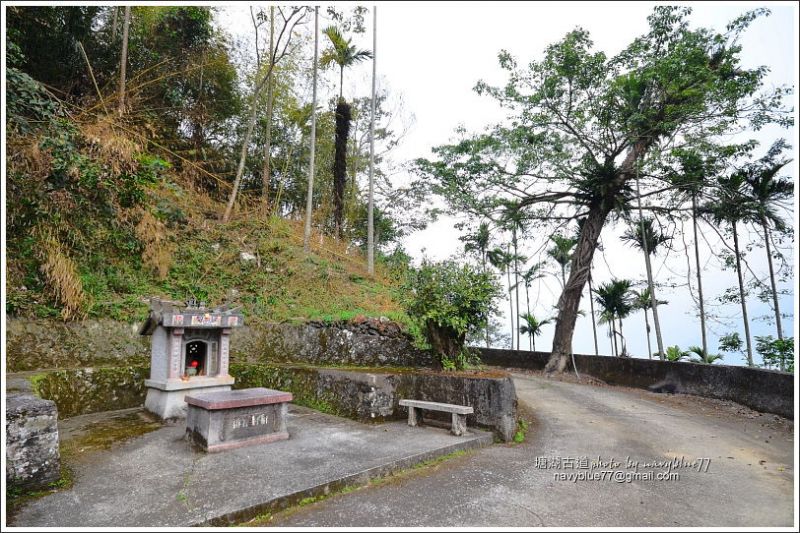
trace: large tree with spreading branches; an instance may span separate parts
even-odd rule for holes
[[[580,302],[598,240],[605,225],[641,204],[644,211],[652,214],[666,211],[675,189],[659,170],[661,161],[673,148],[702,146],[746,130],[756,130],[770,123],[790,126],[793,116],[783,103],[791,88],[763,88],[767,67],[748,69],[741,64],[740,35],[759,17],[770,13],[765,8],[748,12],[730,22],[722,32],[689,26],[690,7],[657,6],[648,18],[649,30],[612,58],[594,48],[588,32],[578,28],[545,49],[544,57],[521,67],[507,51],[499,54],[500,65],[510,74],[507,85],[497,88],[480,81],[475,90],[493,97],[508,111],[508,120],[477,135],[462,134],[460,142],[435,148],[435,160],[418,160],[419,185],[445,198],[453,208],[469,215],[490,216],[502,211],[509,201],[515,201],[531,224],[566,227],[581,222],[567,282],[559,299],[552,354],[547,371],[564,371],[572,351],[572,339]]]

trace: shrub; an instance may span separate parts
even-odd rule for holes
[[[790,372],[794,372],[794,342],[793,337],[782,339],[775,339],[770,335],[765,336],[756,336],[756,351],[761,355],[765,368],[774,368],[781,369],[782,364],[785,371]]]
[[[418,321],[436,355],[434,359],[443,369],[462,369],[470,363],[470,356],[464,348],[466,335],[485,327],[489,317],[495,310],[494,302],[500,294],[500,287],[491,274],[481,272],[469,265],[460,265],[452,261],[433,263],[426,260],[419,268],[409,270],[404,289],[403,301],[407,312]]]

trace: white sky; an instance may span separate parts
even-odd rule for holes
[[[504,115],[489,97],[480,97],[471,90],[479,79],[501,85],[506,79],[497,62],[497,53],[504,48],[523,64],[542,55],[544,48],[578,25],[588,30],[597,48],[612,56],[647,29],[646,19],[654,3],[469,2],[460,3],[378,2],[378,30],[377,63],[380,85],[403,98],[406,110],[415,116],[414,126],[392,156],[397,163],[431,155],[430,148],[451,141],[456,127],[462,124],[471,132],[502,120]],[[770,17],[757,19],[742,39],[745,66],[768,65],[771,70],[767,84],[797,86],[797,6],[793,3],[755,2],[693,4],[692,24],[723,29],[726,23],[746,10],[766,5],[774,11]],[[653,261],[656,282],[684,284],[673,289],[662,289],[657,296],[671,303],[659,308],[665,346],[677,344],[684,348],[700,344],[699,321],[685,285],[687,269],[682,240],[676,239],[678,248],[665,260],[660,256]],[[716,353],[717,337],[734,330],[743,335],[739,305],[718,306],[714,299],[737,282],[734,270],[722,271],[708,251],[723,246],[710,228],[704,228],[709,244],[703,243],[704,283],[707,307],[720,318],[710,324],[709,349]],[[593,277],[598,284],[613,277],[644,280],[644,261],[641,253],[619,243],[620,228],[608,228],[603,235],[605,254],[596,253]],[[420,258],[424,249],[426,256],[441,260],[463,249],[451,219],[445,218],[424,231],[410,236],[403,245],[415,257]],[[531,288],[533,313],[540,317],[551,316],[561,288],[554,275]],[[227,30],[246,39],[252,39],[248,7],[224,6],[219,21]],[[643,316],[641,312],[626,319],[624,325],[629,351],[638,356],[647,356]],[[346,74],[345,93],[354,96],[368,96],[371,65],[368,61]],[[774,326],[756,318],[771,314],[771,306],[758,301],[753,294],[748,301],[752,335],[775,334]],[[589,317],[578,319],[572,348],[578,353],[594,353]],[[796,127],[789,131],[769,130],[753,136],[767,146],[780,135],[788,138],[793,146],[798,146]],[[793,310],[795,294],[781,297],[781,309],[792,316],[784,320],[784,330],[788,336],[794,329]],[[760,275],[767,273],[763,249],[756,248],[747,256],[752,269]],[[372,12],[366,15],[367,32],[353,39],[362,48],[372,48]],[[551,325],[537,341],[538,349],[550,349],[553,330]],[[598,332],[601,353],[609,353],[609,341],[602,326]],[[507,301],[499,304],[508,331]],[[356,2],[335,3],[337,9],[351,9]],[[320,28],[329,25],[322,5]],[[726,364],[741,364],[741,358],[727,357]],[[528,249],[539,248],[541,241],[529,241]],[[687,224],[686,244],[692,245],[690,228]],[[585,296],[581,306],[588,312],[588,301]],[[790,175],[796,176],[796,161]],[[407,178],[399,174],[398,184]]]

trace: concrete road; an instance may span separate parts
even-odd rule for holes
[[[273,517],[270,526],[481,526],[485,527],[590,526],[794,526],[793,479],[793,424],[774,415],[756,413],[731,403],[680,395],[662,395],[631,389],[580,384],[547,379],[531,374],[514,374],[520,406],[531,411],[535,420],[527,441],[520,445],[498,445],[422,470]],[[660,464],[676,458],[695,465],[668,469]]]

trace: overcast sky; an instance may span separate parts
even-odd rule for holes
[[[472,132],[503,120],[504,114],[489,97],[480,97],[471,90],[479,79],[501,85],[506,79],[498,65],[497,52],[508,49],[522,64],[541,58],[544,48],[578,25],[589,31],[597,49],[613,56],[646,30],[653,2],[524,3],[520,2],[409,3],[378,2],[378,33],[377,62],[379,85],[404,101],[405,115],[415,117],[412,128],[392,156],[397,163],[431,155],[430,148],[452,140],[456,126],[462,125]],[[766,5],[772,9],[772,16],[758,19],[742,38],[744,66],[769,65],[768,85],[797,85],[797,6],[793,3],[714,3],[693,4],[692,24],[722,30],[727,22],[748,9]],[[700,344],[699,320],[687,287],[687,259],[683,239],[677,238],[669,256],[654,259],[654,275],[658,283],[676,285],[660,289],[658,297],[670,303],[659,308],[665,346],[677,344],[684,348]],[[710,323],[709,349],[716,353],[718,337],[733,330],[744,334],[739,305],[719,305],[716,299],[726,289],[736,285],[735,270],[722,270],[710,251],[725,247],[713,230],[705,227],[701,238],[704,287],[708,309],[717,318]],[[593,277],[598,284],[614,277],[644,280],[644,257],[618,240],[623,227],[608,227],[603,234],[604,253],[595,254]],[[445,218],[407,239],[403,245],[414,257],[444,259],[463,250],[451,218]],[[561,288],[555,276],[549,276],[532,287],[531,305],[537,318],[551,316]],[[251,38],[247,5],[221,7],[220,25],[244,39]],[[640,312],[625,320],[624,327],[629,351],[636,356],[647,356],[643,316]],[[758,300],[753,293],[748,302],[752,336],[775,334],[774,325],[763,319],[772,313],[771,306]],[[345,80],[345,93],[355,96],[369,96],[371,63],[356,68]],[[588,317],[578,319],[573,344],[576,353],[594,353],[586,296],[581,305]],[[780,136],[788,138],[793,146],[797,145],[797,128],[788,131],[770,129],[751,136],[766,146]],[[754,248],[746,257],[753,271],[762,276],[768,272],[763,248]],[[794,332],[794,293],[781,297],[782,312],[791,316],[784,319],[784,332]],[[360,47],[371,48],[372,13],[367,14],[367,34],[354,37]],[[537,348],[550,349],[553,327],[549,326],[537,341]],[[609,340],[602,326],[598,332],[601,353],[609,353]],[[507,300],[500,303],[506,330],[510,330]],[[686,244],[692,254],[691,225],[687,225]],[[542,240],[529,240],[527,249],[540,249]],[[741,364],[743,359],[726,355],[726,364]],[[796,178],[796,149],[789,174]],[[337,9],[350,8],[356,3],[336,3]],[[789,250],[790,262],[796,266],[796,251]],[[400,184],[408,178],[401,173],[394,178]],[[320,28],[330,22],[321,19]],[[530,261],[546,260],[543,255]]]

